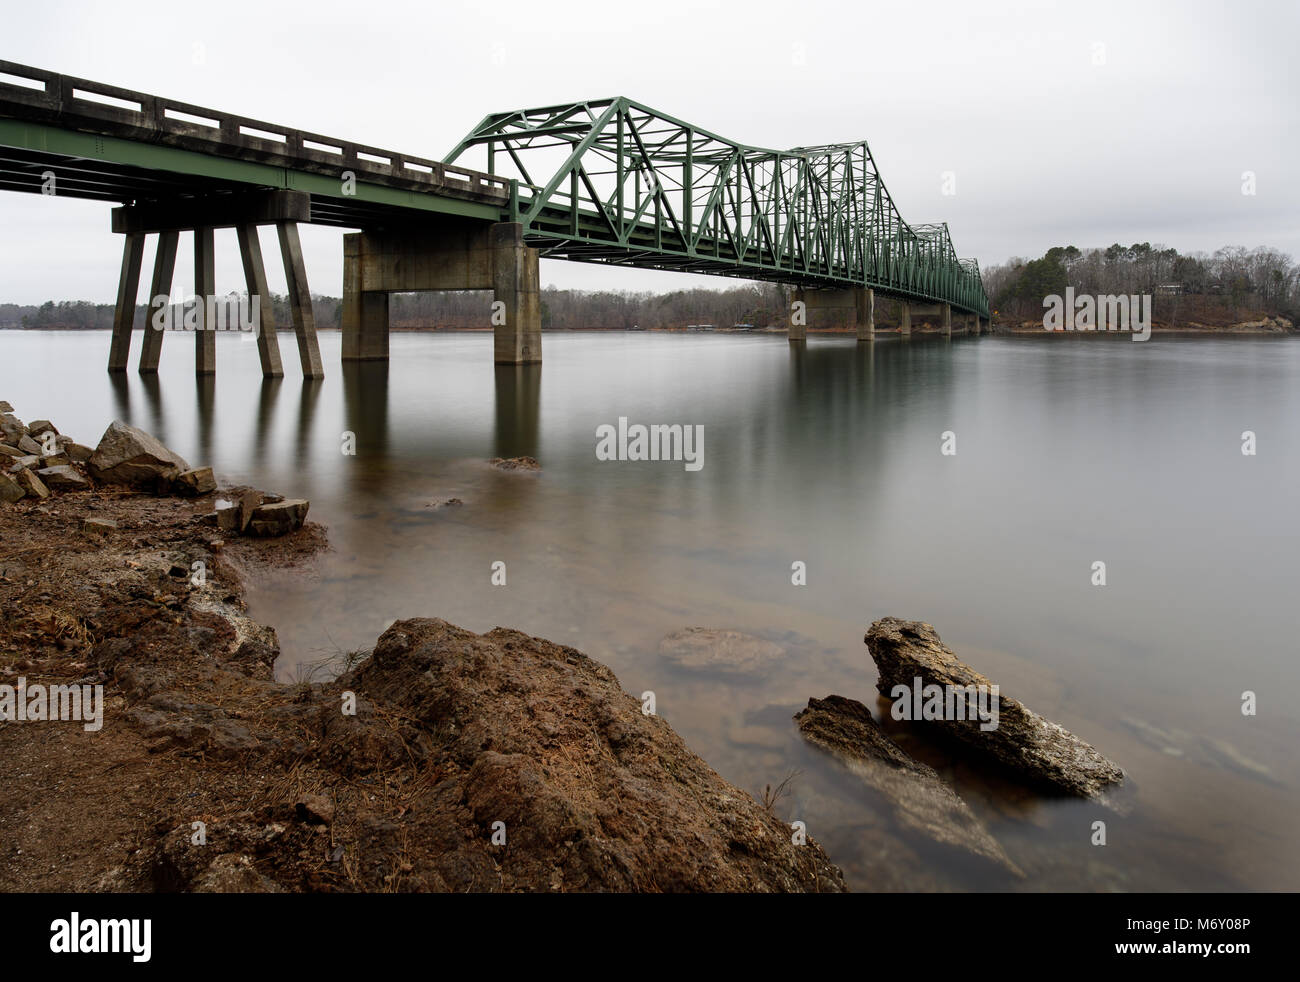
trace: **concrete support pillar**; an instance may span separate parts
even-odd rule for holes
[[[154,268],[148,301],[160,296],[170,297],[173,280],[179,233],[175,231],[161,231],[158,236]],[[158,368],[164,331],[155,330],[147,315],[142,341],[139,369],[140,374],[156,374]]]
[[[857,291],[857,338],[861,341],[875,341],[874,315],[874,290],[870,288],[861,288]]]
[[[278,335],[257,227],[251,224],[237,226],[236,230],[250,303],[258,304],[260,325],[257,341],[263,377],[278,378],[284,375],[278,341]]]
[[[541,362],[541,312],[538,251],[524,244],[521,223],[498,223],[491,226],[490,237],[494,301],[491,321],[494,328],[494,360],[496,364],[520,365]]]
[[[910,303],[905,300],[900,301],[900,335],[903,337],[910,337],[912,332],[911,313]]]
[[[194,246],[195,292],[199,301],[198,328],[195,333],[196,375],[216,374],[216,336],[207,320],[207,298],[215,296],[214,230],[210,227],[194,229]]]
[[[127,367],[136,307],[145,240],[144,233],[132,233],[124,236],[124,248],[108,363],[108,371],[113,372],[125,371]]]
[[[788,341],[793,342],[806,341],[807,327],[807,322],[809,314],[805,289],[801,287],[796,287],[793,293],[793,306],[790,314],[788,326]]]
[[[951,305],[947,303],[941,304],[942,330],[943,337],[951,337],[952,331]]]
[[[344,235],[344,284],[341,316],[342,336],[342,361],[388,360],[389,354],[388,295],[386,291],[363,292],[363,278],[362,233]]]
[[[276,225],[285,273],[292,316],[304,378],[318,379],[324,377],[323,364],[321,359],[312,303],[297,224],[293,222],[281,222]]]

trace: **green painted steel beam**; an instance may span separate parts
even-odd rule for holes
[[[344,195],[342,181],[328,176],[250,161],[70,130],[20,120],[0,119],[0,146],[78,160],[167,174],[171,182],[178,175],[221,184],[305,191],[315,196],[356,204],[498,221],[503,213],[501,207],[430,193],[385,186],[359,179],[355,182],[355,195]]]

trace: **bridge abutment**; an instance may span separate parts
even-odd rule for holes
[[[415,230],[369,231],[344,236],[343,345],[342,356],[345,361],[386,360],[389,356],[389,293],[452,290],[492,290],[494,299],[484,306],[484,324],[494,327],[494,361],[498,364],[529,364],[541,362],[541,312],[538,250],[524,245],[521,223],[447,222],[440,226]]]

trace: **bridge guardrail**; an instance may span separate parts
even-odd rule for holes
[[[246,159],[339,177],[344,171],[353,171],[359,178],[378,178],[390,185],[506,204],[510,195],[510,180],[483,172],[309,132],[11,62],[0,60],[0,116],[71,126],[82,131]],[[8,80],[3,75],[40,84],[39,88]]]

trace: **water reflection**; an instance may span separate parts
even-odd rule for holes
[[[538,456],[540,415],[541,379],[541,364],[519,366],[497,365],[494,370],[495,432],[496,457]]]

